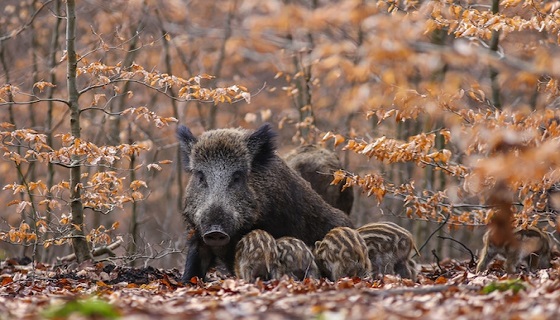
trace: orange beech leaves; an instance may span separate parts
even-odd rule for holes
[[[439,268],[423,266],[418,285],[392,276],[385,276],[383,281],[367,279],[343,278],[335,282],[312,279],[297,281],[286,278],[264,282],[259,280],[254,284],[213,273],[214,279],[206,283],[194,278],[184,285],[177,280],[180,276],[176,271],[166,271],[150,267],[138,268],[119,267],[101,264],[83,264],[77,269],[39,264],[34,268],[22,261],[12,259],[0,262],[0,312],[9,319],[24,317],[28,319],[91,317],[113,318],[117,317],[130,318],[155,317],[166,319],[195,317],[199,319],[271,317],[279,319],[326,317],[348,317],[353,319],[390,318],[428,318],[455,317],[492,319],[537,317],[553,319],[559,316],[558,271],[543,270],[537,274],[510,279],[493,275],[474,275],[467,265],[451,260],[442,261]]]

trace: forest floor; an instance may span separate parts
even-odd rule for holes
[[[72,265],[55,267],[38,264],[33,268],[29,261],[5,260],[0,263],[0,319],[260,319],[495,319],[560,319],[560,260],[556,259],[552,268],[532,273],[505,276],[499,261],[491,265],[490,271],[479,275],[473,274],[473,263],[445,260],[434,266],[424,265],[417,282],[386,275],[382,281],[344,278],[336,282],[308,279],[302,282],[284,279],[252,284],[234,278],[220,277],[218,272],[210,273],[212,280],[204,283],[194,278],[187,284],[181,284],[179,270],[160,270],[153,268],[134,268],[97,264]]]

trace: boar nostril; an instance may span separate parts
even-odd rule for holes
[[[203,235],[203,239],[206,244],[210,246],[220,246],[228,244],[230,239],[229,235],[225,233],[222,231],[217,230],[213,230],[208,232]]]

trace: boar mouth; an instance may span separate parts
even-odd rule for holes
[[[210,230],[203,234],[203,239],[204,243],[210,246],[223,246],[229,243],[230,239],[229,234],[225,233],[222,227],[218,225],[214,225],[210,227]]]

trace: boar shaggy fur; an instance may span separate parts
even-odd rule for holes
[[[265,124],[254,132],[242,129],[219,129],[206,132],[197,139],[185,125],[178,128],[177,135],[181,145],[185,169],[192,174],[185,191],[184,218],[190,231],[187,244],[187,258],[182,281],[189,281],[193,276],[204,277],[209,267],[215,264],[216,257],[224,262],[229,271],[233,271],[235,247],[242,236],[255,229],[261,229],[269,233],[275,238],[290,236],[298,238],[310,245],[323,238],[328,231],[337,226],[351,226],[351,222],[343,212],[330,206],[296,173],[276,154],[275,136],[269,124]]]

